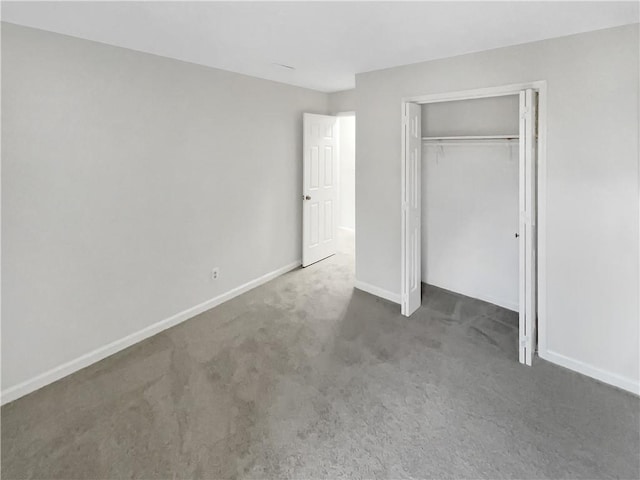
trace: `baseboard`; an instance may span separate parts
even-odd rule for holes
[[[401,303],[400,295],[383,289],[367,283],[360,281],[356,280],[354,286],[358,289],[379,297],[383,298],[392,302],[399,304]]]
[[[517,302],[515,303],[503,300],[484,294],[471,291],[465,291],[437,282],[433,282],[428,279],[423,281],[427,284],[466,296],[484,301],[504,308],[512,311],[519,312],[519,306]]]
[[[560,354],[550,351],[541,351],[537,352],[540,357],[550,362],[593,378],[607,384],[614,386],[632,393],[636,395],[640,395],[640,382],[612,373]]]
[[[114,354],[126,348],[202,313],[269,281],[300,266],[302,262],[298,260],[246,283],[227,292],[192,307],[99,348],[14,386],[2,391],[0,403],[3,405],[19,398]]]

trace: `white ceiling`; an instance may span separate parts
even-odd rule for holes
[[[639,2],[91,2],[2,2],[1,20],[272,80],[328,92],[354,88],[357,73],[626,24],[639,22]],[[286,69],[273,63],[295,66],[295,70]]]

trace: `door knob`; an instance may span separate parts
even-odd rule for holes
[[[519,233],[515,233],[515,238],[518,238],[519,237]]]
[[[306,200],[311,200],[311,196],[307,195],[303,198]]]

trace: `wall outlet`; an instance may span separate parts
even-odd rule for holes
[[[218,267],[216,267],[212,269],[211,274],[211,279],[213,280],[217,280],[220,276],[220,268]]]

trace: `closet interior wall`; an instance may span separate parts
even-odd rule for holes
[[[517,94],[489,98],[426,104],[422,107],[422,278],[425,283],[490,302],[514,311],[518,311],[519,245],[515,235],[518,231],[518,148],[519,102]]]

